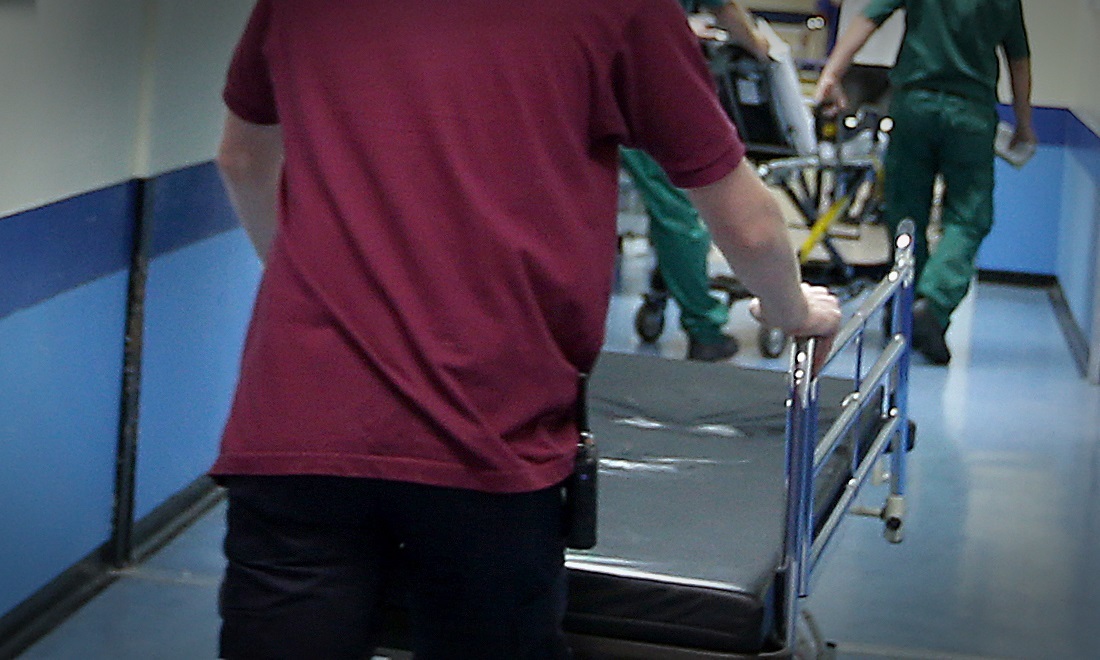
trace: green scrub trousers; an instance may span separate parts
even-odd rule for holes
[[[622,164],[632,178],[641,196],[649,218],[649,236],[656,254],[658,267],[670,294],[680,306],[681,325],[689,336],[700,343],[716,343],[722,340],[722,328],[728,320],[728,307],[710,293],[707,259],[711,246],[711,236],[694,207],[683,191],[674,186],[659,164],[642,151],[624,148],[620,150]]]
[[[885,159],[885,210],[887,222],[893,232],[905,218],[912,218],[916,225],[917,296],[925,298],[943,327],[947,327],[950,316],[965,296],[976,270],[975,260],[981,243],[991,229],[993,220],[994,140],[998,118],[995,108],[989,104],[942,92],[919,89],[897,90],[892,101],[891,113],[895,123]],[[932,206],[934,181],[937,173],[944,177],[945,191],[942,206],[942,234],[934,250],[929,252],[927,233]]]

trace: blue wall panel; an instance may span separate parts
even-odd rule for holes
[[[1059,243],[1057,275],[1073,315],[1087,338],[1092,335],[1094,295],[1096,284],[1097,245],[1100,240],[1100,154],[1100,138],[1075,118],[1069,125],[1067,136],[1066,171],[1064,194],[1065,202],[1062,230]]]
[[[0,583],[0,616],[22,602],[111,538],[130,256],[136,217],[138,182],[129,182],[0,219],[0,367]],[[236,379],[241,344],[261,270],[253,249],[234,217],[214,166],[208,163],[159,176],[146,189],[152,204],[152,239],[147,288],[135,514],[143,517],[209,469]]]
[[[207,471],[214,458],[237,375],[239,355],[260,272],[258,259],[244,232],[240,229],[214,165],[208,163],[160,176],[152,184],[153,213],[152,254],[147,281],[143,365],[135,505],[136,516],[140,518]]]
[[[260,272],[258,258],[242,229],[223,233],[156,258],[150,265],[146,303],[146,316],[135,509],[139,519],[206,471],[213,461],[237,376],[239,355]]]
[[[0,219],[0,390],[0,613],[7,612],[109,539],[112,519],[116,451],[119,424],[127,291],[136,185],[127,183]]]
[[[981,269],[1040,275],[1054,275],[1057,262],[1057,237],[1060,231],[1064,162],[1064,147],[1041,145],[1032,159],[1022,168],[1018,169],[1000,159],[995,163],[995,220],[993,229],[981,247],[978,262]]]
[[[154,214],[151,254],[155,257],[198,242],[226,231],[238,228],[239,224],[232,210],[216,167],[212,161],[160,175],[150,183]]]
[[[13,311],[33,304],[129,265],[136,184],[131,182],[78,196],[43,207],[0,219],[0,319]]]
[[[981,269],[1040,275],[1054,275],[1057,269],[1058,253],[1057,243],[1062,213],[1066,124],[1073,117],[1067,110],[1048,108],[1035,108],[1033,121],[1040,143],[1036,156],[1022,168],[1018,169],[997,158],[995,166],[996,186],[994,194],[995,218],[993,230],[983,244],[978,257],[978,265]],[[1003,105],[1000,109],[1002,118],[1012,122],[1012,112]]]

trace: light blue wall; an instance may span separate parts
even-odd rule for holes
[[[163,229],[149,269],[147,347],[139,436],[136,504],[138,516],[146,514],[203,473],[209,465],[235,377],[239,347],[259,268],[232,215],[210,163],[224,116],[219,92],[228,58],[254,0],[36,0],[32,2],[0,2],[0,146],[0,404],[0,617],[107,541],[112,528],[131,234],[136,222],[136,178],[154,177],[156,223]]]
[[[1000,160],[996,164],[995,225],[979,253],[979,268],[1033,275],[1055,276],[1064,292],[1073,318],[1087,339],[1094,336],[1097,259],[1097,245],[1100,239],[1100,138],[1067,109],[1036,108],[1035,122],[1041,143],[1035,157],[1020,170]],[[1002,116],[1011,120],[1009,112],[1002,107]]]
[[[1057,274],[1074,317],[1087,337],[1096,337],[1098,329],[1093,325],[1098,310],[1094,309],[1096,297],[1097,250],[1100,243],[1100,155],[1100,138],[1074,117],[1067,127],[1067,147],[1065,153],[1065,173],[1062,193],[1063,201],[1058,247]]]
[[[1041,145],[1032,159],[1020,170],[999,159],[995,165],[995,220],[993,229],[980,250],[978,262],[980,269],[1042,275],[1054,275],[1057,267],[1057,250],[1061,211],[1063,204],[1063,188],[1065,149],[1063,145]]]
[[[114,482],[114,459],[118,434],[123,323],[125,308],[126,275],[121,273],[105,277],[43,303],[0,319],[0,366],[4,394],[0,399],[0,465],[7,466],[0,487],[0,614],[15,606],[107,540],[110,536]]]
[[[221,430],[236,381],[240,351],[260,272],[259,262],[252,247],[236,220],[215,166],[210,162],[161,174],[147,183],[152,206],[150,259],[146,287],[142,382],[139,416],[139,447],[135,487],[135,511],[139,519],[207,471],[215,457]]]
[[[1022,168],[1017,168],[1000,159],[995,162],[996,184],[994,193],[995,219],[993,229],[979,252],[978,264],[981,269],[1040,275],[1055,275],[1057,270],[1058,248],[1062,211],[1066,203],[1064,186],[1067,125],[1073,114],[1064,109],[1036,107],[1034,111],[1033,123],[1040,142],[1035,156]],[[1003,120],[1014,123],[1011,108],[1001,105],[998,110]]]
[[[155,258],[150,266],[147,294],[145,336],[136,489],[136,515],[140,518],[207,471],[214,460],[222,428],[235,386],[241,346],[260,270],[255,253],[242,229],[222,233]]]
[[[0,254],[35,256],[31,262],[4,261],[20,272],[0,271],[10,285],[0,290],[0,529],[0,617],[109,540],[115,499],[115,465],[119,435],[130,246],[136,219],[136,186],[125,183],[0,220]],[[236,379],[241,345],[261,269],[252,247],[233,216],[213,165],[207,163],[160,176],[146,184],[154,199],[152,222],[154,237],[147,279],[135,501],[136,517],[140,519],[206,472],[213,460]]]
[[[39,268],[25,268],[19,278],[5,277],[0,296],[0,616],[109,539],[114,499],[115,457],[119,434],[123,340],[125,329],[132,187],[122,186],[0,220],[0,255],[36,255]]]

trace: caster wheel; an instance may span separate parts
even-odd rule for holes
[[[782,355],[788,344],[788,338],[781,329],[761,327],[758,332],[758,340],[761,354],[768,358],[776,358]]]
[[[664,300],[657,304],[647,299],[639,309],[635,317],[635,330],[644,343],[655,343],[663,332],[665,321],[665,305]]]

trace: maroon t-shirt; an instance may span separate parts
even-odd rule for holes
[[[233,59],[223,95],[231,111],[249,123],[282,125],[287,154],[280,188],[279,228],[266,266],[246,342],[237,392],[213,474],[318,474],[380,478],[499,492],[531,491],[558,483],[570,472],[576,440],[574,415],[579,373],[592,369],[602,343],[616,241],[618,144],[649,150],[680,187],[710,184],[733,170],[745,153],[718,101],[697,43],[676,0],[555,0],[535,4],[510,0],[426,0],[418,2],[319,0],[259,0]]]

